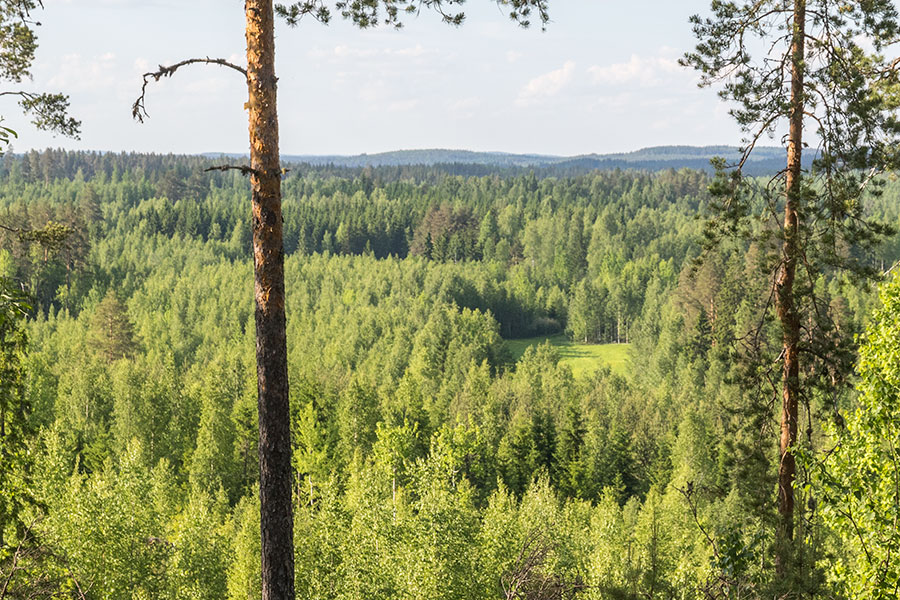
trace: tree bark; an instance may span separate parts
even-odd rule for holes
[[[800,317],[794,301],[793,291],[799,247],[799,205],[801,201],[801,179],[804,100],[803,96],[804,74],[806,0],[794,0],[793,31],[791,54],[791,86],[784,222],[783,226],[782,263],[776,281],[776,312],[782,327],[783,347],[782,403],[780,437],[780,458],[778,476],[778,504],[779,520],[776,555],[776,572],[783,575],[790,560],[794,529],[794,483],[796,472],[796,464],[791,448],[796,444],[798,425],[799,364]]]
[[[253,251],[255,275],[255,308],[258,386],[262,595],[262,600],[290,600],[294,597],[293,528],[286,334],[284,264],[281,200],[281,176],[276,96],[273,0],[245,0],[246,23],[249,129],[251,164]]]

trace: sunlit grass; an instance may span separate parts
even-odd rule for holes
[[[576,377],[587,375],[603,366],[608,366],[614,372],[620,375],[627,375],[629,368],[629,344],[582,344],[574,343],[561,333],[550,336],[540,336],[532,338],[507,340],[506,344],[512,357],[516,362],[522,356],[527,348],[548,341],[557,348],[561,356],[561,362],[568,365]]]

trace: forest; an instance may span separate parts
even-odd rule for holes
[[[713,178],[698,171],[605,172],[573,177],[537,177],[533,172],[463,177],[430,167],[351,169],[298,166],[283,181],[297,592],[306,598],[494,598],[508,591],[525,554],[536,556],[541,580],[586,598],[750,598],[771,586],[774,464],[778,457],[770,395],[746,385],[740,339],[762,312],[768,294],[760,247],[736,244],[702,262],[698,243]],[[5,333],[4,382],[13,397],[15,467],[4,466],[0,514],[5,544],[0,568],[11,583],[8,598],[36,597],[48,591],[92,598],[258,598],[260,594],[256,395],[246,178],[237,173],[204,173],[210,158],[50,151],[5,156],[0,167],[0,214],[6,222],[48,233],[43,240],[0,230],[0,275],[29,289],[30,318]],[[889,592],[898,580],[890,555],[898,537],[876,541],[857,533],[897,512],[892,467],[873,452],[890,433],[897,408],[887,387],[895,380],[898,285],[876,286],[825,270],[814,284],[834,313],[842,335],[864,339],[860,372],[831,397],[816,395],[810,444],[858,449],[859,455],[835,453],[824,478],[815,456],[801,470],[808,573],[796,575],[815,597],[889,597],[856,595],[859,583],[878,580]],[[515,362],[505,340],[559,332],[587,342],[628,342],[630,362],[625,377],[604,368],[575,377],[549,343],[529,349]],[[890,183],[868,208],[883,222],[900,224],[900,183]],[[881,270],[900,258],[900,239],[894,238],[865,259]],[[880,469],[885,479],[874,491],[864,481]],[[841,515],[855,498],[853,523]],[[769,321],[765,335],[777,338],[777,327]],[[55,238],[46,223],[67,233]]]
[[[584,82],[570,85],[576,61],[528,80],[511,103],[541,121],[565,92],[579,98],[635,80],[643,92],[675,82],[652,74],[687,69],[696,85],[716,91],[740,145],[663,146],[630,152],[562,156],[439,149],[293,158],[281,152],[275,57],[275,28],[342,19],[356,29],[399,28],[425,11],[451,27],[464,24],[463,0],[244,0],[245,59],[194,56],[145,72],[154,61],[136,59],[132,120],[146,125],[163,81],[200,65],[238,74],[246,88],[249,155],[13,150],[20,133],[0,119],[0,600],[294,599],[717,600],[890,600],[900,596],[900,133],[900,14],[891,0],[712,0],[706,13],[687,17],[694,49],[577,70]],[[46,92],[33,85],[41,0],[0,0],[0,98],[13,99],[37,129],[77,140],[83,131],[66,90]],[[494,0],[492,8],[522,28],[551,28],[550,0]],[[343,55],[366,61],[380,53],[339,47],[305,54],[310,61]],[[672,89],[648,103],[672,121],[683,96]],[[379,54],[422,66],[427,60],[422,45]],[[644,112],[635,133],[670,125]],[[96,80],[117,58],[108,51],[89,71]],[[324,110],[317,118],[347,135],[344,119]],[[358,97],[375,109],[384,79]],[[617,110],[641,102],[625,93],[623,101],[593,105]],[[511,70],[522,54],[509,50],[502,70]],[[374,109],[355,137],[383,116]],[[480,105],[470,97],[443,112]],[[72,53],[61,60],[65,70],[82,60]],[[393,105],[413,114],[419,99]],[[48,85],[66,87],[74,78],[54,77]],[[682,115],[698,127],[696,104]]]

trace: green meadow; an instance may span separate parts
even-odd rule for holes
[[[610,368],[614,373],[624,376],[628,374],[629,366],[629,344],[581,344],[571,341],[562,333],[549,336],[541,336],[529,338],[507,340],[506,343],[512,357],[516,362],[522,356],[528,347],[539,345],[547,341],[559,351],[561,358],[561,362],[568,365],[576,377],[589,374],[604,366]]]

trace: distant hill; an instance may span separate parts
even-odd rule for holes
[[[283,155],[282,160],[287,163],[303,163],[318,166],[329,165],[349,168],[395,166],[458,164],[481,165],[508,168],[543,166],[566,160],[568,157],[528,154],[514,154],[499,152],[478,152],[463,150],[431,149],[421,150],[402,150],[371,154],[363,154],[350,156],[340,155]],[[204,153],[208,157],[217,157],[223,155],[216,153]],[[235,157],[242,156],[237,154],[225,154],[225,156]]]
[[[366,167],[422,165],[432,166],[438,164],[471,164],[501,167],[527,167],[542,166],[562,161],[563,157],[529,154],[513,154],[498,152],[478,152],[463,150],[425,149],[423,150],[402,150],[373,154],[364,154],[353,156],[284,156],[285,161],[320,165],[329,164],[346,167]]]
[[[594,154],[565,158],[543,166],[551,167],[554,171],[567,172],[581,172],[595,170],[630,169],[654,171],[687,168],[712,172],[711,159],[722,156],[729,163],[735,163],[741,156],[738,147],[720,146],[693,147],[689,146],[662,146],[642,149],[634,152],[602,155]],[[777,173],[785,168],[786,158],[785,149],[776,147],[757,147],[744,167],[743,172],[748,175],[768,175]],[[803,160],[807,167],[811,164],[812,156],[807,155]]]
[[[284,155],[283,160],[287,163],[304,163],[317,166],[329,165],[350,168],[425,165],[475,165],[500,169],[531,169],[554,173],[566,174],[598,170],[629,169],[654,171],[687,168],[711,171],[710,160],[715,157],[722,157],[732,162],[739,158],[738,148],[729,146],[658,146],[626,153],[604,154],[589,154],[569,157],[563,156],[439,149],[405,150],[351,156],[329,155]],[[786,159],[785,149],[776,147],[757,147],[744,170],[749,175],[773,174],[784,168]],[[205,153],[206,157],[217,157],[223,154]],[[241,155],[228,154],[233,157]]]

